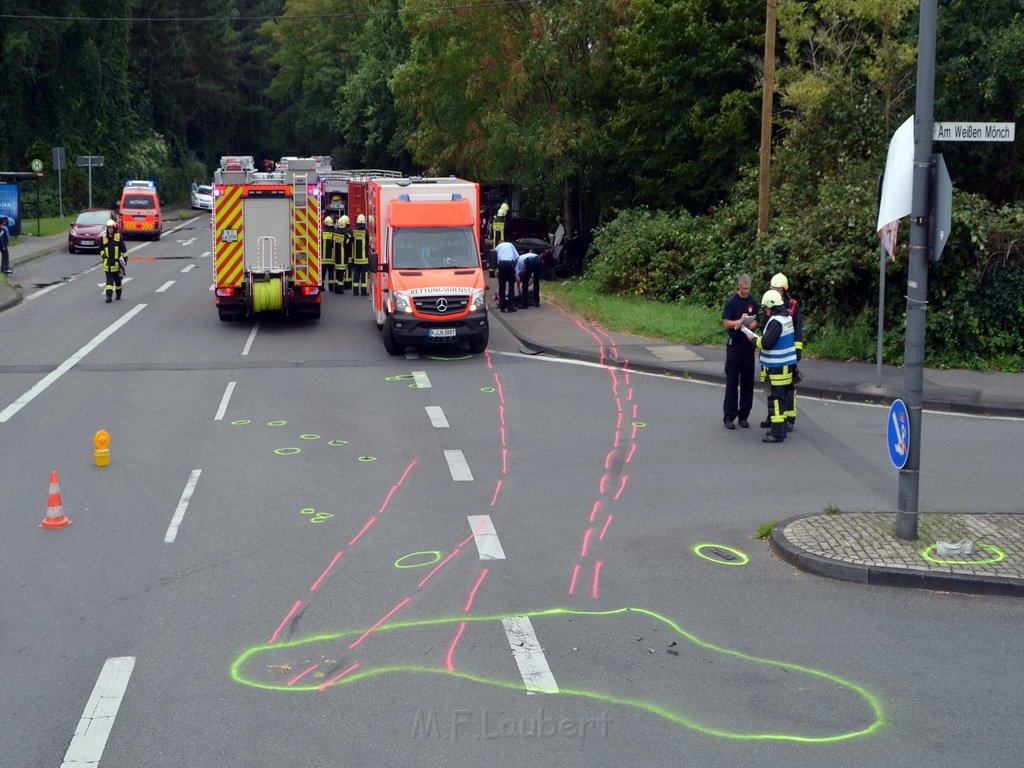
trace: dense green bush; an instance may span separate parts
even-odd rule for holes
[[[758,240],[752,231],[757,212],[749,197],[739,198],[703,217],[643,209],[626,211],[596,231],[587,276],[602,293],[718,308],[732,291],[737,273],[751,274],[756,297],[767,287],[772,273],[784,271],[803,307],[809,351],[818,337],[833,356],[871,359],[875,356],[879,271],[879,243],[874,231],[876,204],[874,184],[857,184],[838,175],[818,180],[818,203],[774,214],[769,234]],[[934,366],[1021,370],[1024,350],[1024,208],[995,209],[978,196],[957,193],[954,199],[953,227],[940,262],[929,264],[926,363]],[[886,262],[885,329],[885,360],[891,363],[902,362],[909,230],[904,223],[895,261]],[[781,189],[777,205],[787,206],[786,189]]]

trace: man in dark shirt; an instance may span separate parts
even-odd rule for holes
[[[755,348],[741,330],[744,326],[751,330],[757,329],[757,302],[750,296],[751,280],[748,274],[740,274],[737,279],[737,291],[725,304],[722,315],[724,328],[729,334],[725,366],[726,382],[723,410],[723,421],[726,429],[735,429],[734,421],[738,419],[740,427],[749,428],[748,419],[753,403]]]

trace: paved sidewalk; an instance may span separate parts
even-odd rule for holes
[[[776,553],[799,568],[823,576],[875,585],[908,586],[943,590],[1024,596],[1024,507],[1021,514],[977,515],[941,515],[918,512],[918,530],[931,541],[954,542],[971,539],[978,547],[973,556],[939,557],[925,540],[907,542],[895,536],[895,511],[829,514],[796,517],[777,524],[769,542]],[[542,306],[502,314],[492,307],[492,318],[504,324],[531,353],[540,352],[563,358],[582,360],[724,384],[725,344],[717,347],[675,344],[632,335],[605,331],[542,298]],[[926,410],[1019,418],[1024,441],[1024,373],[989,373],[925,369],[923,403]],[[890,365],[879,368],[873,363],[828,361],[805,358],[801,363],[803,395],[839,400],[887,404],[903,396],[903,370]]]

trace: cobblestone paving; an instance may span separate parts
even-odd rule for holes
[[[809,553],[841,562],[869,566],[879,566],[923,572],[1017,579],[1024,579],[1024,517],[1014,514],[942,514],[920,513],[918,517],[918,539],[914,541],[899,540],[895,535],[896,513],[841,513],[802,518],[791,522],[783,529],[784,536],[795,546]],[[935,550],[935,542],[956,542],[969,539],[977,544],[975,554],[940,557]]]

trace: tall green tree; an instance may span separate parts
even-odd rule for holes
[[[725,197],[744,163],[756,162],[760,120],[760,86],[764,41],[764,0],[643,0],[632,23],[623,29],[618,54],[617,103],[611,127],[618,155],[612,169],[620,183],[609,184],[610,202],[619,205],[639,204],[660,209],[683,207],[700,214]]]
[[[412,172],[415,168],[406,145],[406,136],[413,132],[413,117],[398,107],[389,86],[396,67],[407,60],[409,55],[409,38],[398,14],[399,0],[388,0],[368,20],[356,44],[360,53],[357,66],[340,88],[335,124],[343,139],[338,158],[342,167],[353,167],[390,169]]]

